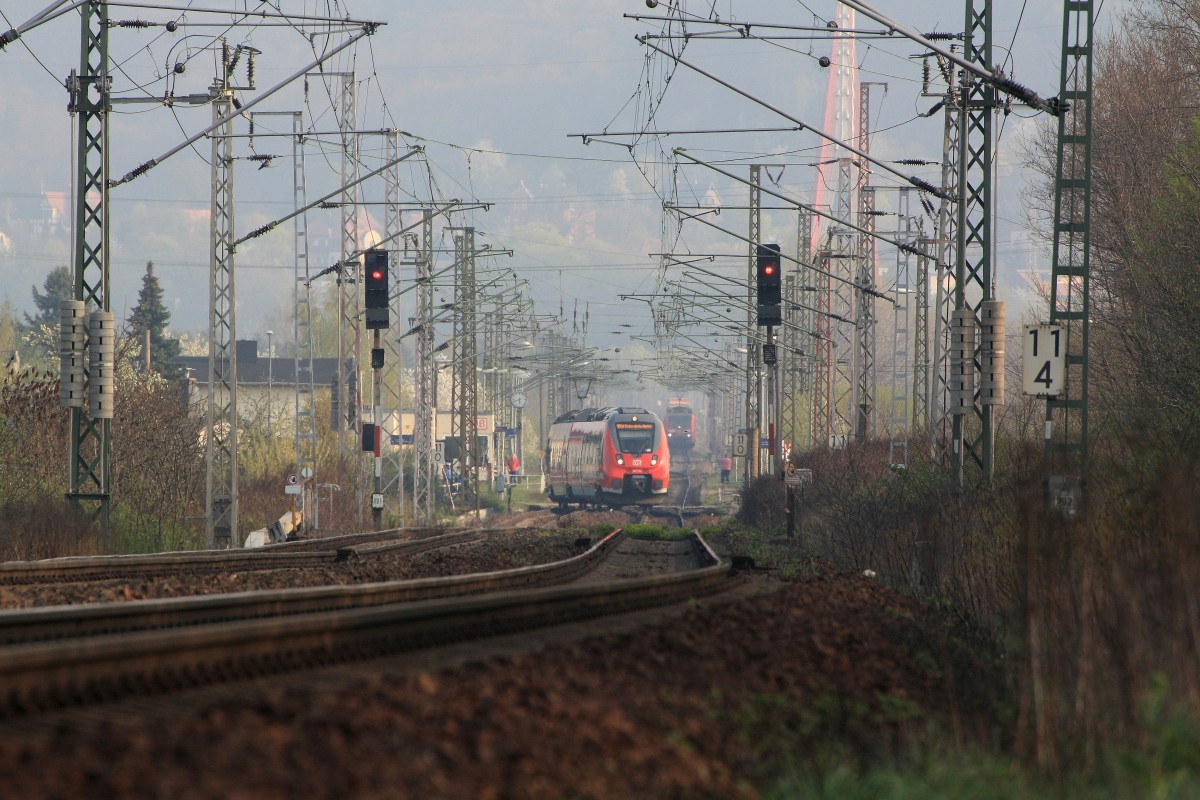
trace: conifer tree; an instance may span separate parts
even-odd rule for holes
[[[132,337],[144,344],[146,332],[150,334],[151,367],[155,371],[165,375],[173,374],[168,367],[169,362],[179,354],[180,346],[178,340],[168,336],[168,323],[171,315],[163,303],[163,291],[153,271],[153,262],[148,260],[143,281],[143,286],[139,293],[138,302],[132,311],[128,321]]]
[[[36,286],[31,287],[33,300],[37,310],[36,315],[25,314],[25,329],[33,329],[45,324],[56,331],[60,323],[60,301],[74,299],[74,285],[72,273],[66,265],[57,265],[47,276],[43,285],[44,292],[39,292]]]

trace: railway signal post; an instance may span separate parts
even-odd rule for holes
[[[382,369],[384,365],[384,350],[381,344],[381,332],[390,326],[389,285],[389,255],[386,250],[377,248],[366,251],[364,255],[364,320],[366,329],[373,331],[371,362],[373,375],[372,410],[372,424],[363,426],[362,448],[374,452],[374,478],[371,502],[374,530],[382,529],[383,496],[382,491],[382,464],[380,446],[380,400],[382,393]]]
[[[757,326],[766,327],[766,340],[761,349],[763,364],[767,366],[767,411],[765,415],[768,434],[768,454],[771,459],[772,475],[782,476],[781,452],[777,442],[777,435],[780,428],[780,413],[777,346],[775,342],[774,327],[782,325],[782,290],[781,249],[778,243],[757,245],[756,289]]]

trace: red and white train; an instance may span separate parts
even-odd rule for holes
[[[696,421],[695,414],[685,398],[670,398],[666,414],[666,424],[669,447],[673,454],[688,456],[695,446],[696,440]]]
[[[547,451],[547,494],[562,507],[570,503],[604,505],[651,505],[663,502],[668,492],[670,476],[670,458],[665,427],[656,415],[643,408],[609,408],[575,410],[561,416],[551,425]]]

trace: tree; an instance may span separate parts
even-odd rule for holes
[[[44,293],[39,292],[35,286],[31,287],[33,300],[37,310],[36,315],[25,314],[25,329],[35,329],[43,325],[58,329],[60,322],[60,301],[74,299],[74,283],[71,271],[66,265],[58,265],[53,268],[44,281]]]
[[[178,340],[168,336],[168,325],[170,314],[163,303],[163,291],[153,271],[153,262],[148,260],[143,281],[143,286],[139,293],[138,302],[133,309],[128,320],[131,336],[143,344],[148,331],[150,343],[151,369],[166,376],[172,371],[167,364],[180,353],[180,345]]]

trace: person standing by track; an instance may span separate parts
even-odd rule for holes
[[[733,466],[733,458],[727,454],[722,458],[721,465],[721,476],[720,483],[725,484],[730,482],[730,477]]]

